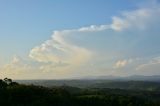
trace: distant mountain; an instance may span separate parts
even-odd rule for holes
[[[55,80],[17,80],[16,82],[23,84],[27,84],[28,85],[32,84],[37,85],[48,87],[65,86],[69,86],[81,88],[106,88],[123,89],[131,89],[136,90],[134,89],[145,90],[151,90],[149,91],[155,90],[160,91],[160,75],[151,76],[147,76],[135,75],[133,76],[122,77],[112,76],[105,76],[87,77],[79,78],[75,79],[71,79]]]
[[[160,82],[160,75],[147,76],[139,75],[134,75],[130,76],[123,77],[115,76],[90,76],[79,78],[77,79],[81,79],[94,80],[98,80],[96,79],[103,80],[115,80],[130,81],[153,81]]]
[[[147,81],[156,81],[160,82],[160,75],[146,76],[139,75],[135,75],[133,76],[125,77],[124,79],[128,80],[126,79],[130,80],[134,80]]]

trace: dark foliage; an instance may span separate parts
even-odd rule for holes
[[[160,106],[159,97],[160,97],[159,93],[151,91],[134,91],[115,89],[81,89],[73,87],[65,86],[60,87],[48,88],[40,86],[28,85],[19,84],[15,82],[12,82],[12,80],[7,78],[3,79],[5,80],[0,80],[0,106]]]

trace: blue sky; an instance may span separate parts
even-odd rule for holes
[[[159,22],[160,6],[158,0],[149,1],[151,0],[124,0],[120,1],[112,0],[96,0],[92,1],[90,0],[86,1],[78,0],[37,0],[0,0],[0,43],[1,41],[0,50],[0,60],[1,68],[0,66],[1,77],[9,76],[10,77],[20,79],[24,78],[28,79],[47,78],[69,78],[83,76],[108,75],[124,76],[141,74],[144,75],[149,75],[160,74],[159,69],[160,58],[159,57],[160,53],[159,32],[160,34],[159,28],[160,20]]]
[[[23,0],[25,1],[17,0],[1,0],[0,3],[0,11],[1,15],[0,26],[1,31],[0,32],[1,39],[0,40],[5,46],[1,45],[2,50],[4,53],[2,54],[6,54],[12,55],[11,53],[16,53],[16,51],[22,52],[22,54],[30,49],[35,45],[42,42],[46,39],[48,39],[54,30],[65,29],[80,28],[78,27],[87,26],[93,24],[101,24],[106,23],[111,21],[111,19],[110,19],[113,15],[117,14],[122,10],[131,9],[135,7],[136,6],[131,3],[123,2],[116,3],[117,1],[112,0],[108,1],[104,0],[98,1],[99,0],[91,1],[81,1],[69,0],[69,2],[64,0],[46,0],[48,1],[40,0]],[[10,46],[14,46],[14,49],[10,48]],[[30,43],[27,42],[30,41]],[[10,53],[8,53],[9,50]],[[22,45],[23,42],[23,47]]]
[[[6,46],[2,45],[0,46],[3,52],[2,55],[8,55],[10,57],[18,51],[19,53],[17,54],[24,56],[23,54],[27,52],[30,49],[37,44],[39,44],[50,37],[50,36],[54,30],[59,30],[77,28],[84,26],[88,26],[92,24],[98,25],[100,24],[107,23],[111,22],[111,17],[115,15],[120,14],[121,11],[130,10],[131,10],[137,7],[138,3],[134,1],[130,1],[118,2],[115,0],[100,0],[102,1],[95,0],[94,2],[90,0],[86,1],[81,1],[69,0],[69,2],[64,0],[46,0],[48,1],[40,0],[23,0],[25,1],[17,0],[1,0],[0,3],[0,14],[1,12],[0,29],[1,29],[0,34],[1,37],[0,42]],[[15,48],[10,48],[12,46]],[[30,41],[30,43],[27,42]]]

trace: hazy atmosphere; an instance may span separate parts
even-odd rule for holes
[[[160,4],[159,0],[120,0],[122,1],[114,0],[0,0],[0,78],[4,78],[7,77],[15,79],[54,79],[77,78],[81,78],[89,76],[120,76],[143,75],[147,76],[156,75],[160,75],[160,8]]]

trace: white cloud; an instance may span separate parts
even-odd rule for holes
[[[136,70],[142,70],[147,68],[145,67],[149,67],[153,65],[160,65],[160,57],[157,57],[150,59],[151,60],[147,63],[141,64],[137,66]],[[152,71],[152,70],[151,69],[151,71]]]
[[[84,63],[89,59],[91,55],[91,51],[88,50],[88,49],[78,46],[74,45],[69,42],[65,42],[67,41],[62,37],[65,36],[69,33],[72,33],[72,30],[66,30],[64,31],[55,31],[51,39],[45,42],[39,46],[36,47],[31,50],[29,56],[33,59],[39,62],[52,62],[54,64],[60,63],[67,64],[74,66],[76,66],[80,65]]]
[[[29,57],[30,57],[34,60],[45,64],[40,66],[40,70],[42,70],[45,72],[51,69],[54,70],[76,70],[74,69],[79,68],[84,64],[88,64],[87,62],[92,60],[93,61],[95,60],[90,58],[93,56],[93,51],[87,47],[78,45],[72,42],[72,44],[68,39],[73,37],[74,36],[80,36],[84,34],[85,33],[87,33],[87,35],[92,35],[92,33],[97,32],[105,31],[106,30],[122,31],[140,29],[144,29],[149,26],[149,23],[156,20],[152,20],[159,14],[160,14],[160,10],[159,6],[155,5],[157,6],[152,6],[149,8],[142,8],[132,11],[128,11],[122,12],[121,16],[115,16],[112,18],[112,22],[111,24],[97,25],[93,25],[86,27],[82,27],[78,29],[74,29],[58,31],[54,31],[54,32],[50,40],[45,41],[45,42],[38,46],[33,48],[30,52]],[[133,61],[130,59],[125,59],[123,60],[118,60],[113,67],[117,69],[125,67]],[[96,58],[101,56],[96,56],[98,57],[92,57],[92,58]]]
[[[156,18],[160,16],[160,9],[159,5],[155,5],[153,6],[152,6],[148,8],[141,8],[133,11],[129,11],[123,12],[121,17],[115,17],[115,16],[112,18],[113,22],[111,25],[111,27],[112,29],[117,31],[121,31],[128,28],[141,29],[145,29],[151,21],[155,21],[155,17]]]
[[[15,56],[13,56],[13,58],[11,62],[14,63],[16,63],[20,62],[19,56],[18,58],[15,54]]]
[[[142,8],[132,11],[123,12],[122,15],[123,16],[115,16],[111,19],[113,19],[113,22],[110,24],[98,25],[92,25],[87,27],[83,27],[78,29],[65,30],[59,31],[54,31],[54,32],[51,39],[46,41],[42,44],[32,49],[29,56],[34,59],[40,62],[58,62],[62,60],[67,62],[68,60],[67,58],[78,52],[85,55],[89,55],[89,52],[91,52],[84,47],[81,47],[70,43],[69,41],[68,43],[64,37],[65,36],[67,36],[73,33],[84,32],[92,32],[103,31],[108,29],[112,29],[116,31],[120,31],[129,28],[133,29],[131,28],[137,29],[135,28],[142,29],[143,29],[148,26],[147,23],[151,22],[149,21],[154,21],[153,18],[159,14],[160,14],[160,10],[159,6],[153,6],[149,8]],[[76,34],[73,36],[77,36]]]
[[[149,7],[142,7],[136,10],[132,11],[128,11],[122,12],[120,16],[113,16],[112,18],[112,22],[111,24],[107,24],[96,26],[98,25],[92,25],[88,27],[83,27],[76,31],[83,31],[81,32],[85,31],[83,32],[89,31],[87,32],[101,31],[109,29],[112,29],[116,31],[121,31],[125,29],[131,28],[138,29],[145,29],[151,21],[155,21],[154,19],[160,16],[160,6],[158,5],[153,5]]]
[[[30,72],[34,73],[34,67],[26,63],[17,56],[13,56],[13,57],[10,63],[4,65],[0,67],[1,74],[0,75],[1,78],[6,77],[8,77],[16,79],[21,78],[21,79],[26,78],[25,76],[29,77],[32,75],[30,75],[31,73]]]
[[[111,24],[97,25],[92,25],[87,27],[83,27],[79,29],[70,30],[70,31],[74,31],[89,32],[101,31],[105,30],[110,29],[117,31],[121,31],[125,29],[131,28],[138,29],[145,29],[151,21],[155,21],[154,19],[160,16],[160,6],[158,5],[153,5],[149,7],[142,7],[136,10],[132,11],[126,11],[122,12],[120,16],[113,16],[112,18],[112,22]]]
[[[114,64],[113,68],[117,69],[118,68],[122,68],[131,63],[132,61],[132,59],[127,59],[129,60],[125,59],[123,60],[119,60]]]
[[[101,31],[109,29],[111,27],[108,25],[102,25],[98,26],[96,25],[92,25],[88,27],[83,27],[79,29],[79,31],[84,32],[88,32]]]
[[[145,75],[159,75],[160,73],[159,69],[160,71],[160,57],[156,57],[154,58],[148,59],[148,61],[144,61],[144,63],[140,64],[136,67],[136,71],[138,74]]]
[[[116,31],[121,31],[123,29],[127,28],[129,25],[127,21],[122,19],[118,17],[114,17],[112,18],[113,22],[111,25],[111,28]]]

